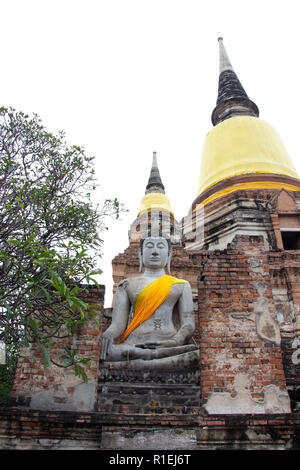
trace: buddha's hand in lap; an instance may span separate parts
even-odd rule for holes
[[[168,347],[174,347],[179,346],[178,341],[174,340],[167,340],[163,341],[151,342],[146,342],[142,344],[138,344],[134,345],[138,348],[149,349],[163,348]]]
[[[112,333],[107,330],[107,331],[103,333],[102,340],[101,355],[101,359],[104,360],[105,360],[106,357],[109,349],[114,340],[113,335]]]

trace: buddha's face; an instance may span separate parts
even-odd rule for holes
[[[142,259],[144,266],[148,268],[157,269],[165,267],[168,261],[169,255],[169,249],[167,240],[163,238],[159,237],[149,237],[144,240],[143,245],[142,255]]]

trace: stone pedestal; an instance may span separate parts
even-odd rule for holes
[[[181,371],[167,371],[113,370],[114,369],[100,368],[97,407],[100,412],[103,406],[112,405],[132,405],[144,407],[179,406],[185,407],[200,405],[200,397],[199,374],[199,370]]]

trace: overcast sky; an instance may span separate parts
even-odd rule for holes
[[[64,130],[69,144],[83,145],[87,153],[96,157],[99,201],[109,197],[117,197],[130,209],[120,222],[109,223],[110,229],[105,236],[105,256],[102,264],[105,274],[101,280],[108,288],[106,306],[110,306],[111,275],[110,266],[111,259],[127,247],[129,225],[136,217],[149,175],[153,151],[157,152],[159,168],[175,217],[179,219],[186,215],[197,193],[202,146],[206,135],[212,126],[210,118],[217,97],[218,75],[218,36],[220,32],[232,64],[249,97],[259,106],[261,118],[266,120],[278,131],[300,175],[299,130],[299,17],[297,0],[224,1],[210,0],[0,0],[1,26],[0,30],[1,50],[0,103],[28,113],[36,112],[50,131]]]

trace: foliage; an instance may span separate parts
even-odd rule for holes
[[[94,157],[88,157],[82,147],[66,145],[64,132],[53,134],[47,131],[37,115],[30,117],[11,108],[1,107],[0,112],[0,297],[0,339],[8,345],[28,346],[33,343],[38,344],[42,350],[45,366],[51,362],[51,349],[54,339],[70,335],[95,314],[95,307],[87,304],[81,296],[85,285],[96,282],[95,278],[101,271],[98,264],[102,242],[99,233],[105,229],[105,216],[118,216],[120,209],[118,200],[105,200],[101,207],[92,203],[92,195],[96,188],[94,165]],[[75,373],[85,376],[75,352],[66,350],[66,357],[61,366],[75,366]],[[86,359],[81,359],[85,365]]]
[[[10,394],[13,383],[14,375],[17,362],[18,354],[18,347],[13,344],[6,346],[6,359],[5,364],[0,364],[0,407],[9,406],[10,402]]]

